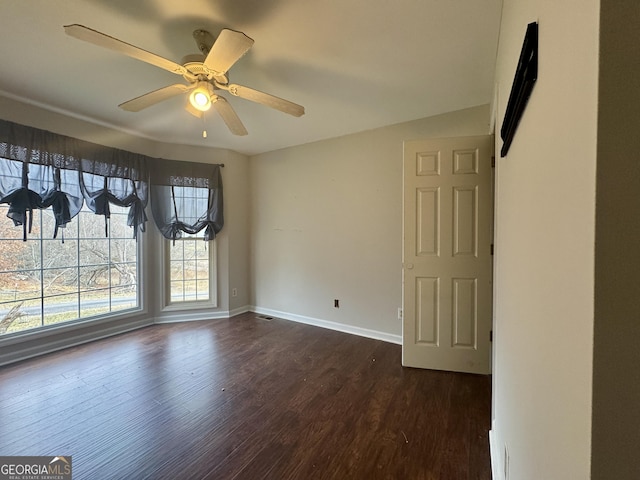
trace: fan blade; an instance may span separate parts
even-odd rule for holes
[[[217,96],[216,100],[213,105],[222,118],[229,129],[234,135],[244,136],[248,134],[246,129],[230,104],[223,97]]]
[[[204,65],[213,72],[224,74],[230,69],[233,64],[237,61],[250,49],[255,41],[243,33],[227,29],[223,29],[216,40],[205,60]]]
[[[145,94],[123,103],[118,106],[126,111],[137,112],[142,110],[167,99],[186,92],[193,89],[195,87],[181,84],[174,84]]]
[[[294,103],[272,95],[244,86],[233,84],[227,85],[229,86],[217,85],[227,90],[234,95],[248,100],[256,102],[294,116],[299,117],[305,113],[304,107]]]
[[[74,24],[64,26],[65,32],[72,37],[118,52],[147,63],[177,74],[183,75],[187,73],[186,68],[174,62],[102,33],[82,25]]]
[[[204,114],[205,113],[201,111],[192,106],[190,102],[188,100],[185,106],[185,110],[194,116],[198,118],[203,118]]]

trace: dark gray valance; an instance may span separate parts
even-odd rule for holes
[[[153,172],[152,182],[157,188],[154,196],[159,205],[154,211],[154,219],[158,210],[161,221],[155,220],[165,237],[177,239],[180,231],[194,233],[205,228],[205,239],[213,239],[222,227],[222,185],[219,165],[164,160],[92,143],[38,129],[0,120],[0,202],[9,204],[9,216],[15,224],[23,226],[25,241],[31,225],[33,210],[52,207],[56,221],[53,236],[79,213],[84,203],[93,212],[108,219],[110,215],[110,204],[129,208],[128,225],[133,227],[134,238],[138,231],[144,232],[147,218],[145,212],[149,196],[149,171]]]
[[[160,160],[154,163],[154,167],[151,171],[151,207],[155,224],[165,238],[175,240],[181,237],[183,233],[194,234],[204,231],[203,236],[205,240],[213,240],[222,228],[224,222],[223,215],[223,192],[220,165],[214,165],[191,162],[187,164],[183,162],[167,160]]]

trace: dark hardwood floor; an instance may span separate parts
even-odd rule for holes
[[[452,480],[491,479],[488,438],[490,419],[490,377],[402,368],[400,346],[277,319],[264,320],[251,313],[225,320],[159,325],[0,368],[0,455],[72,455],[74,480],[151,479],[422,479]]]

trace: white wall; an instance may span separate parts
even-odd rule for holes
[[[496,254],[496,294],[494,335],[494,421],[492,433],[492,456],[498,479],[503,479],[504,449],[509,449],[509,480],[576,480],[590,478],[594,264],[599,0],[504,0],[496,76],[498,87],[497,132],[503,117],[527,24],[533,21],[539,21],[539,64],[538,79],[508,155],[497,159]],[[496,137],[497,152],[503,143]]]
[[[312,323],[335,322],[332,327],[400,342],[401,324],[396,315],[402,302],[401,277],[402,231],[402,189],[403,141],[424,138],[489,134],[489,106],[482,106],[434,117],[254,156],[250,159],[251,207],[251,252],[252,303],[261,311]],[[334,299],[340,299],[340,308],[334,308]]]

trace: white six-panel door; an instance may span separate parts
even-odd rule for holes
[[[493,205],[491,160],[493,153],[493,140],[491,136],[479,136],[404,142],[403,332],[403,366],[486,374],[490,372],[490,333],[492,321],[492,258],[491,254]]]

